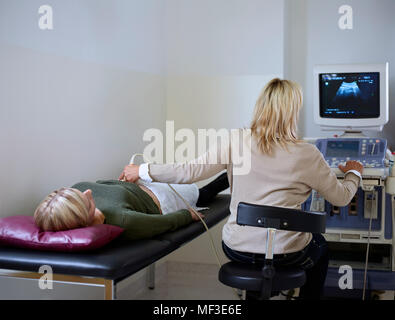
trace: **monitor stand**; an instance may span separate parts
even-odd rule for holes
[[[359,138],[366,137],[366,135],[361,132],[363,131],[346,131],[341,135],[340,136],[340,137],[345,138]]]

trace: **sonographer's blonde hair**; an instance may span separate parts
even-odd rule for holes
[[[264,153],[271,154],[274,146],[279,145],[286,148],[288,143],[296,143],[299,141],[297,137],[297,126],[299,111],[303,102],[303,96],[301,88],[297,83],[287,80],[282,80],[277,78],[270,81],[263,89],[256,103],[251,129],[252,135],[257,138],[259,149]]]
[[[90,217],[88,209],[79,191],[72,188],[62,188],[53,192],[45,198],[35,210],[34,217],[36,225],[41,229],[45,231],[60,231],[83,227],[89,226],[92,221],[92,217]]]

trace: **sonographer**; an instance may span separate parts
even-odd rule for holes
[[[362,164],[356,161],[348,161],[344,166],[340,165],[339,169],[345,173],[344,179],[339,181],[326,162],[319,150],[315,146],[297,138],[297,126],[299,114],[303,101],[301,88],[298,84],[287,80],[273,79],[263,89],[257,101],[251,125],[252,140],[250,145],[251,157],[251,170],[245,174],[233,174],[234,165],[229,154],[222,154],[231,151],[227,148],[218,149],[222,158],[230,159],[228,163],[210,164],[210,159],[217,157],[210,151],[199,158],[182,164],[159,164],[129,165],[124,168],[122,175],[128,181],[133,182],[145,177],[154,181],[170,183],[191,183],[208,178],[226,169],[231,189],[230,216],[223,229],[223,250],[229,259],[249,263],[263,263],[266,249],[266,229],[237,225],[236,220],[238,202],[242,202],[297,209],[307,200],[313,189],[335,206],[345,206],[350,202],[358,189],[363,168]],[[298,265],[306,270],[307,280],[300,292],[300,297],[307,299],[320,299],[328,268],[328,247],[323,235],[277,230],[274,251],[274,263],[278,265]]]

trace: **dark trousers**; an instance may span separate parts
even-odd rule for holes
[[[209,205],[209,203],[213,201],[216,195],[220,192],[225,190],[229,188],[229,184],[228,180],[227,173],[223,173],[214,180],[205,186],[199,189],[199,195],[197,203],[198,208],[199,207],[205,207]]]
[[[304,299],[317,300],[323,297],[322,295],[328,268],[329,259],[327,242],[321,234],[313,234],[313,237],[310,243],[301,251],[289,254],[278,255],[274,255],[273,260],[274,266],[289,267],[300,267],[306,271],[306,282],[300,291],[300,298]],[[265,258],[265,254],[256,254],[244,252],[241,252],[233,250],[222,243],[224,253],[230,260],[245,263],[251,263],[261,265],[263,265]]]

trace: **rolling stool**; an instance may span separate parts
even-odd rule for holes
[[[326,213],[308,212],[298,210],[260,205],[251,204],[240,202],[238,206],[237,217],[237,224],[243,226],[249,226],[267,228],[267,239],[265,260],[263,267],[252,264],[236,262],[232,261],[223,265],[219,272],[219,281],[228,286],[247,291],[247,297],[254,297],[260,300],[266,300],[284,290],[299,288],[305,284],[306,280],[306,275],[304,270],[299,267],[273,267],[273,252],[276,230],[317,233],[324,233],[326,224]]]

